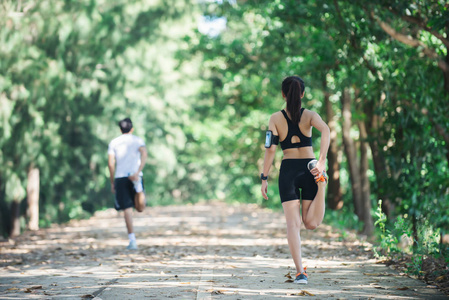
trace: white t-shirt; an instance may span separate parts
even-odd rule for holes
[[[109,143],[108,150],[108,154],[114,154],[116,162],[115,174],[115,178],[127,177],[132,174],[136,172],[140,166],[141,160],[139,149],[141,147],[145,147],[144,141],[140,138],[131,134],[122,134],[122,135],[114,139]],[[142,177],[142,172],[140,174]]]

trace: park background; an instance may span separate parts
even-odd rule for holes
[[[264,152],[264,137],[270,115],[284,106],[279,87],[284,77],[297,74],[307,83],[303,106],[320,113],[332,131],[328,160],[327,222],[342,231],[356,230],[377,243],[377,254],[399,259],[415,253],[408,261],[410,272],[419,273],[427,256],[449,262],[444,236],[449,230],[449,119],[447,115],[449,88],[449,5],[444,1],[385,1],[311,1],[248,1],[168,0],[163,1],[51,0],[2,0],[0,7],[0,229],[3,237],[15,237],[27,228],[33,230],[79,218],[89,218],[95,211],[113,207],[107,167],[107,144],[120,133],[116,122],[125,117],[132,117],[136,134],[146,140],[149,158],[143,174],[150,206],[215,201],[254,203],[277,210],[281,209],[277,187],[277,175],[282,154],[279,150],[269,177],[269,201],[263,201],[260,192],[260,173]],[[319,149],[319,132],[314,131],[314,148]]]

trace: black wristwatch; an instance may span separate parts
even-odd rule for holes
[[[262,181],[263,180],[267,180],[268,178],[268,176],[264,176],[264,175],[262,172],[260,177]]]

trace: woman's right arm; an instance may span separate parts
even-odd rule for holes
[[[266,148],[265,153],[262,174],[263,172],[264,176],[268,176],[270,169],[274,159],[277,145],[273,144],[268,148]],[[267,192],[268,184],[268,180],[262,180],[262,183],[261,190],[263,197],[267,200],[268,199]],[[269,122],[269,127],[268,129],[272,131],[273,135],[278,136],[278,134],[273,117],[273,115],[272,115]]]
[[[311,125],[321,132],[320,150],[320,154],[318,160],[316,168],[312,170],[312,174],[317,175],[321,174],[325,169],[327,155],[330,143],[330,131],[328,126],[317,113],[314,113],[311,120]]]

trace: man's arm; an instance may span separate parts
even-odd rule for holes
[[[115,155],[113,154],[109,154],[108,157],[108,167],[110,175],[111,189],[112,192],[115,193],[114,179],[115,171]]]
[[[141,146],[138,150],[139,150],[141,156],[140,161],[141,159],[140,165],[136,173],[135,173],[130,176],[129,177],[130,180],[134,181],[138,180],[140,172],[142,171],[146,163],[147,157],[147,151],[145,146]]]
[[[139,151],[141,155],[141,162],[138,170],[137,173],[139,173],[144,170],[143,169],[146,163],[147,157],[147,151],[145,146],[141,146],[139,149]]]

